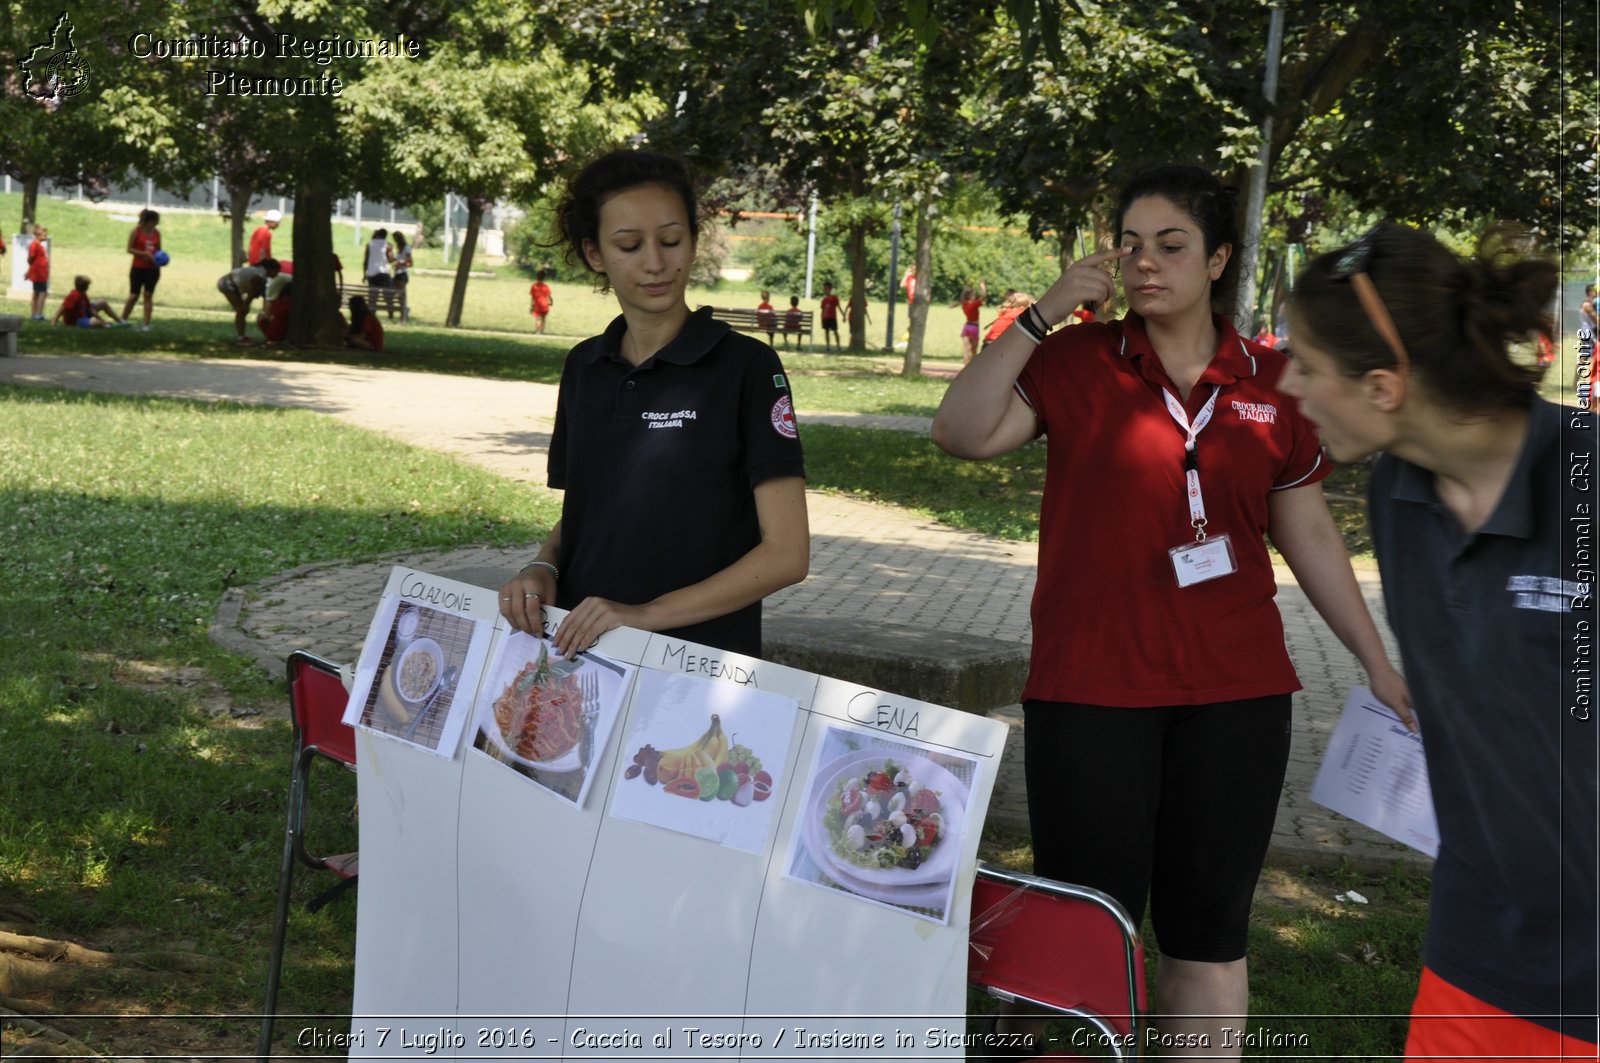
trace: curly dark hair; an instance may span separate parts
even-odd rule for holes
[[[598,243],[601,206],[613,195],[639,186],[662,185],[679,195],[684,204],[692,243],[698,240],[700,225],[697,197],[690,172],[683,162],[671,156],[643,151],[618,150],[594,159],[569,181],[557,205],[555,218],[557,243],[563,246],[568,265],[579,266],[597,274],[602,292],[609,287],[604,274],[593,269],[584,253],[584,242]]]

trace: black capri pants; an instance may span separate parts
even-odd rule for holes
[[[1271,837],[1290,744],[1291,694],[1280,695],[1208,705],[1135,708],[1034,701],[1025,703],[1025,763],[1035,874],[1097,888],[1116,898],[1140,925],[1148,901],[1161,954],[1196,962],[1229,962],[1245,957],[1251,901]]]

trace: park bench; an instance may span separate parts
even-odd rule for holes
[[[341,308],[348,307],[350,297],[358,295],[366,299],[370,311],[377,313],[387,313],[391,308],[399,310],[402,321],[409,321],[409,311],[406,295],[407,287],[371,286],[364,282],[348,282],[337,285]]]
[[[7,357],[15,357],[17,353],[17,338],[22,327],[23,319],[20,315],[0,315],[0,353]]]
[[[787,307],[774,308],[768,317],[767,312],[749,308],[711,307],[713,320],[725,322],[740,331],[799,337],[804,335],[807,351],[813,346],[814,311],[801,309],[799,324],[792,326],[786,324]]]

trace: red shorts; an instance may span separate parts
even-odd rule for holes
[[[1435,1063],[1482,1063],[1486,1060],[1597,1060],[1597,1045],[1558,1032],[1503,1011],[1459,989],[1424,966],[1412,1013],[1404,1058]]]

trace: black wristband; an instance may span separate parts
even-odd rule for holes
[[[1013,327],[1022,332],[1034,344],[1041,343],[1045,337],[1037,329],[1025,313],[1017,316],[1013,321]]]
[[[1030,304],[1025,311],[1031,318],[1036,328],[1041,334],[1041,338],[1046,335],[1051,331],[1052,327],[1043,317],[1042,313],[1037,311],[1037,304]]]

